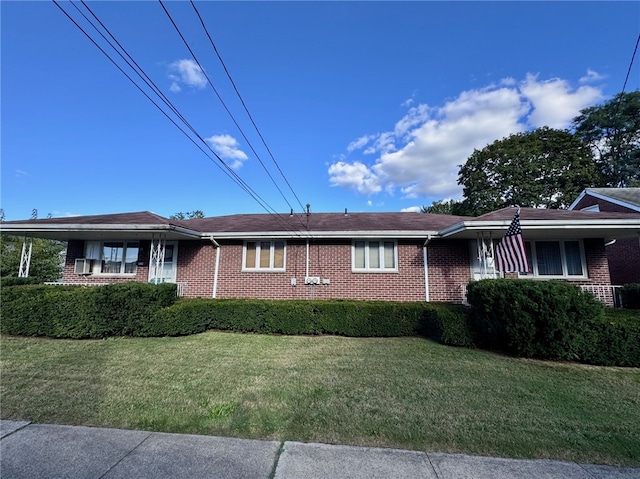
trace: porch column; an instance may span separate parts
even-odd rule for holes
[[[162,281],[163,276],[165,251],[166,239],[166,235],[161,234],[156,237],[156,235],[152,235],[150,257],[150,268],[154,284],[157,284]]]

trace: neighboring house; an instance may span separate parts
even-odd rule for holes
[[[247,214],[185,220],[172,220],[147,212],[3,222],[1,226],[4,233],[65,240],[68,244],[63,283],[98,284],[130,281],[178,283],[180,294],[192,297],[292,299],[349,299],[464,302],[467,283],[472,279],[501,276],[493,270],[492,246],[502,238],[514,215],[514,208],[506,208],[476,218],[418,213],[363,213]],[[613,238],[636,237],[640,231],[640,213],[562,211],[522,208],[521,223],[532,271],[520,277],[536,279],[562,279],[598,291],[607,303],[612,299],[605,244]]]
[[[590,188],[584,190],[568,209],[578,211],[640,213],[640,188]],[[606,248],[612,285],[622,285],[630,283],[640,283],[640,232],[635,237],[623,238],[612,238],[616,240],[607,244]]]

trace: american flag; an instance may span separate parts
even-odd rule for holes
[[[498,270],[502,272],[528,272],[530,271],[520,224],[520,209],[518,209],[504,237],[497,246],[496,251],[496,265]]]

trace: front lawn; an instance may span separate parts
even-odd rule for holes
[[[179,338],[120,338],[83,341],[9,337],[0,338],[0,396],[1,418],[30,420],[41,423],[72,424],[267,439],[307,441],[513,457],[546,458],[618,465],[640,466],[640,369],[601,367],[510,358],[481,351],[448,347],[420,338],[380,338],[304,337],[208,332]]]

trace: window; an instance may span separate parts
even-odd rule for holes
[[[587,274],[582,242],[578,240],[547,240],[524,242],[529,264],[532,270],[528,273],[519,273],[519,277],[562,278],[585,278]],[[494,264],[490,245],[478,248],[478,242],[474,240],[470,242],[471,254],[471,268],[475,280],[500,275],[494,271]],[[486,263],[482,263],[483,250],[486,254],[487,258]],[[494,240],[494,249],[498,242]]]
[[[353,242],[352,249],[352,267],[353,271],[382,271],[397,271],[397,243],[394,241],[372,240],[360,240]]]
[[[534,276],[545,277],[586,277],[586,265],[581,241],[575,240],[563,240],[561,241],[544,241],[526,242],[525,246],[530,257],[530,263],[532,266]]]
[[[85,243],[85,257],[91,261],[91,272],[94,274],[135,274],[137,269],[137,265],[139,250],[139,242],[119,242],[107,241],[103,242],[89,241]]]
[[[262,270],[285,271],[285,241],[247,241],[244,246],[243,257],[243,270]]]

